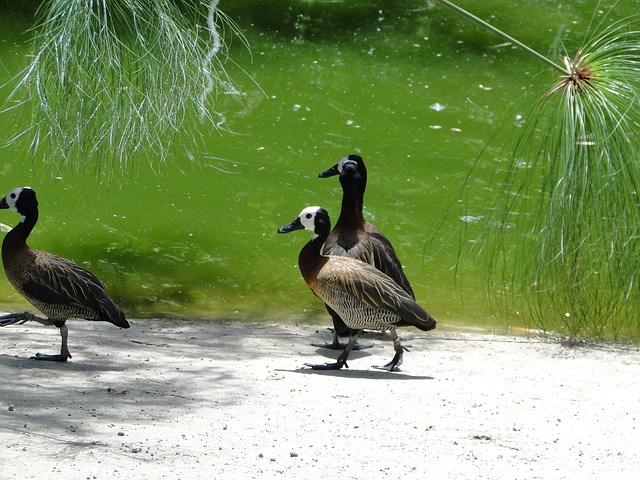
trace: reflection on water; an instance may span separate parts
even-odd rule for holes
[[[464,179],[483,149],[499,162],[501,154],[501,125],[522,122],[526,104],[518,105],[524,93],[544,91],[550,77],[546,67],[444,9],[428,7],[425,2],[353,2],[243,1],[224,5],[250,41],[251,53],[235,41],[230,52],[238,67],[227,64],[243,95],[243,102],[221,98],[226,114],[219,132],[203,132],[208,141],[202,152],[177,152],[172,162],[157,170],[141,164],[137,172],[120,175],[111,185],[75,172],[52,172],[43,162],[11,149],[3,149],[1,191],[28,184],[39,193],[41,218],[30,239],[31,246],[64,255],[93,270],[130,314],[152,314],[280,320],[325,318],[324,307],[308,291],[296,268],[297,255],[305,239],[276,236],[277,229],[307,205],[322,205],[337,219],[341,192],[337,181],[317,179],[317,175],[348,153],[360,153],[368,164],[369,180],[365,201],[366,215],[394,242],[420,302],[443,324],[504,325],[484,308],[482,290],[471,265],[463,272],[455,270],[459,228],[481,228],[484,208],[493,194],[489,182],[493,166],[474,168],[474,189],[456,201]],[[495,4],[480,2],[464,6],[546,53],[563,27],[568,38],[580,38],[598,2],[561,5],[554,1]],[[22,33],[30,24],[2,11],[0,19],[5,36],[0,51],[1,83],[18,70],[29,50]],[[426,252],[423,245],[453,201],[452,215],[444,220],[436,249]],[[0,282],[0,299],[6,308],[18,308],[22,301],[4,280]],[[13,226],[19,219],[15,212],[2,211],[0,222]],[[462,296],[455,274],[472,278]],[[18,120],[3,112],[3,125],[12,125]]]

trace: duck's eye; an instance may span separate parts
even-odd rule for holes
[[[308,219],[312,218],[312,214],[308,213],[307,215],[306,213],[306,218]]]
[[[13,200],[14,199],[16,198],[16,194],[15,193],[11,193],[10,196]]]

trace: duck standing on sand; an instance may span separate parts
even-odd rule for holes
[[[130,327],[122,310],[107,296],[103,283],[91,273],[71,261],[40,250],[32,249],[25,242],[37,222],[39,213],[35,191],[28,187],[15,188],[0,200],[0,209],[11,209],[22,215],[21,221],[6,235],[2,244],[2,261],[7,278],[19,293],[47,317],[43,318],[28,312],[8,314],[0,317],[0,326],[22,324],[28,321],[35,321],[44,325],[53,325],[59,328],[62,340],[60,355],[36,354],[33,359],[65,362],[71,358],[67,343],[68,331],[66,320],[76,318],[94,321],[106,321],[122,328]]]
[[[335,363],[328,363],[317,365],[308,365],[315,369],[338,369],[348,366],[346,362],[349,354],[356,342],[358,331],[364,328],[383,331],[391,330],[395,354],[394,358],[386,365],[375,368],[393,371],[403,363],[403,348],[396,332],[396,327],[413,326],[425,331],[436,328],[436,321],[404,290],[389,276],[367,263],[354,258],[342,256],[328,256],[321,253],[323,245],[328,238],[331,228],[329,215],[325,209],[318,207],[306,207],[293,222],[279,229],[277,233],[285,233],[305,229],[313,233],[312,239],[303,247],[299,255],[298,262],[302,276],[313,293],[338,314],[347,327],[353,332],[344,350]]]

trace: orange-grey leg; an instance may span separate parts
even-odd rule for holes
[[[308,366],[315,370],[337,370],[343,367],[349,368],[346,362],[349,355],[352,350],[356,344],[357,340],[357,334],[351,336],[345,348],[341,354],[338,358],[335,363],[316,364],[312,364],[306,363],[305,366]]]
[[[59,355],[49,355],[37,353],[36,355],[29,358],[36,360],[40,360],[64,362],[71,358],[71,355],[68,348],[68,328],[64,322],[55,321],[47,318],[39,317],[29,312],[19,312],[0,316],[0,327],[12,325],[20,325],[25,323],[28,321],[35,321],[46,326],[55,326],[59,328],[62,339],[61,351]]]

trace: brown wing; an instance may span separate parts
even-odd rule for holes
[[[369,234],[373,245],[374,259],[374,266],[389,276],[404,290],[414,299],[416,298],[411,285],[403,270],[402,265],[396,254],[395,250],[389,240],[373,225],[367,222],[364,227]]]
[[[35,267],[27,271],[22,285],[25,295],[38,302],[60,308],[67,312],[75,312],[82,318],[107,321],[124,328],[130,327],[122,311],[106,294],[104,284],[90,272],[71,261],[43,251],[36,251],[35,262]]]
[[[365,230],[356,228],[348,229],[338,229],[334,228],[325,242],[323,246],[323,255],[345,256],[358,259],[366,263],[373,265],[374,261],[373,250],[373,246],[370,236]],[[327,308],[332,317],[335,329],[339,336],[347,336],[356,332],[348,328],[341,317],[327,304]]]
[[[435,327],[435,320],[405,291],[387,275],[372,266],[358,260],[346,257],[330,257],[329,261],[318,274],[317,281],[326,283],[327,288],[332,288],[342,291],[375,308],[386,308],[400,317],[408,324],[424,329],[430,329]]]

